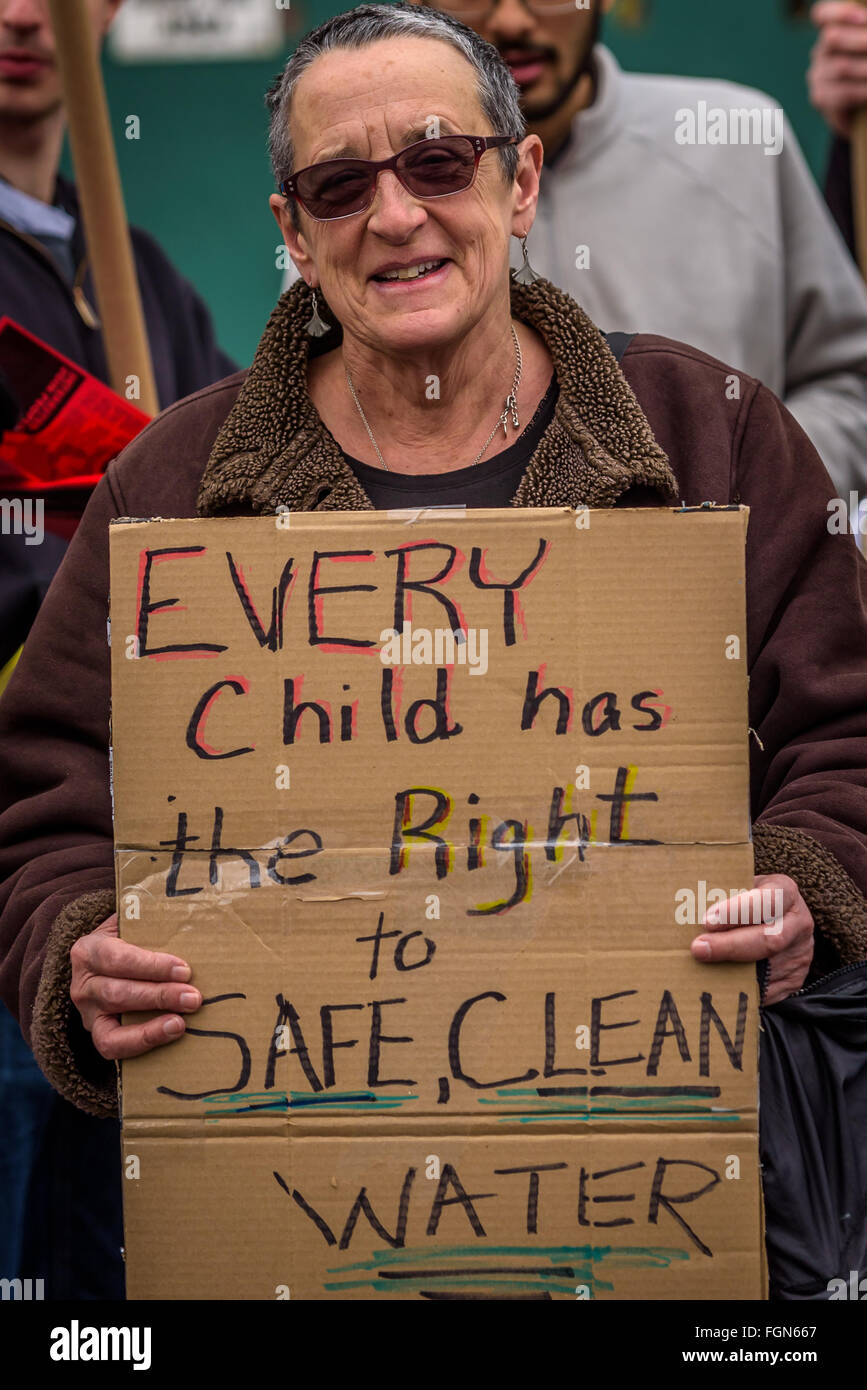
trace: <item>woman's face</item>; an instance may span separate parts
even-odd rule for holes
[[[483,154],[473,187],[459,193],[425,201],[412,196],[389,170],[379,174],[374,200],[366,211],[338,220],[318,223],[300,208],[300,230],[296,230],[281,196],[270,200],[285,240],[301,274],[322,292],[345,332],[374,350],[396,353],[443,347],[460,338],[508,295],[509,236],[525,234],[532,222],[537,198],[541,143],[529,136],[519,148],[519,169],[514,183],[506,184],[497,151]],[[387,38],[359,50],[337,50],[319,57],[301,76],[293,96],[291,122],[296,170],[339,155],[380,161],[427,135],[435,117],[440,134],[498,135],[484,119],[477,99],[475,72],[459,52],[440,40],[413,38]],[[384,282],[376,278],[385,270],[442,260],[442,268],[419,279]]]

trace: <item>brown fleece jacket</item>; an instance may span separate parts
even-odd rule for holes
[[[512,313],[542,334],[561,388],[556,410],[512,501],[517,506],[596,506],[741,503],[751,508],[746,558],[751,728],[751,793],[757,873],[786,872],[798,883],[818,926],[816,972],[867,957],[867,569],[851,537],[829,532],[827,504],[834,491],[813,446],[778,400],[763,386],[685,345],[642,334],[633,339],[619,367],[598,330],[569,297],[544,280],[529,287],[512,286]],[[369,509],[371,504],[308,397],[307,364],[311,351],[327,351],[341,340],[338,328],[317,342],[304,332],[312,308],[307,286],[300,281],[277,303],[251,368],[164,411],[113,463],[95,493],[0,706],[0,993],[19,1018],[45,1075],[72,1101],[95,1114],[111,1114],[117,1106],[115,1067],[98,1056],[69,998],[70,944],[109,916],[114,900],[109,761],[109,658],[105,635],[108,593],[108,524],[113,517],[267,514],[281,504],[304,510]]]

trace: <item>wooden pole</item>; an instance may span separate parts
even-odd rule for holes
[[[127,397],[128,378],[137,376],[139,384],[138,407],[154,416],[159,408],[152,366],[99,59],[87,0],[49,0],[85,236],[102,327],[111,385],[118,394]]]
[[[851,147],[852,155],[852,187],[857,259],[863,276],[867,281],[867,107],[861,109],[855,114],[852,133]],[[867,0],[860,0],[863,4],[867,5]]]

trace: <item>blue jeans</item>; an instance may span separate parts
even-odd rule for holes
[[[38,1068],[11,1014],[0,1004],[0,1278],[43,1278],[45,1297],[50,1300],[123,1299],[121,1169],[119,1121],[89,1116],[55,1093]]]

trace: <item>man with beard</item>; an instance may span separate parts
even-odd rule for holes
[[[766,94],[725,82],[625,73],[597,37],[609,0],[467,0],[435,0],[434,6],[462,20],[498,48],[518,84],[528,132],[540,135],[546,154],[537,217],[526,248],[532,269],[564,289],[607,331],[648,332],[687,342],[763,381],[782,399],[817,447],[841,497],[867,487],[867,293],[813,181],[785,116]],[[732,376],[726,389],[734,403],[740,398],[739,380]]]

